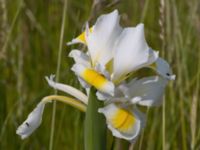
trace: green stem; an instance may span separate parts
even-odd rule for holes
[[[59,79],[60,69],[61,60],[62,52],[63,39],[64,35],[65,22],[66,18],[67,2],[67,0],[65,0],[64,3],[63,11],[62,20],[61,30],[60,37],[59,47],[58,58],[57,64],[56,77],[56,81],[57,83]],[[55,124],[56,108],[56,102],[53,102],[53,108],[51,124],[51,130],[50,137],[49,146],[49,150],[53,150],[53,142],[54,136]],[[55,94],[57,94],[57,90],[55,90]]]
[[[142,150],[143,143],[144,133],[145,130],[143,130],[140,138],[139,145],[139,150]],[[148,120],[149,110],[151,108],[148,107],[146,112],[146,116],[147,120],[146,121]]]
[[[165,140],[166,134],[165,129],[165,95],[163,99],[164,99],[163,101],[162,114],[162,149],[165,150],[166,149],[165,144]]]
[[[20,0],[19,3],[19,5],[16,12],[13,20],[12,21],[11,26],[6,36],[6,38],[3,46],[2,49],[0,56],[0,58],[3,57],[5,56],[3,56],[6,51],[11,38],[11,33],[12,35],[13,30],[15,27],[18,17],[19,16],[22,9],[24,5],[24,4],[23,0]]]
[[[85,125],[84,140],[84,144],[85,150],[105,150],[106,148],[106,126],[105,119],[102,114],[98,113],[98,108],[99,108],[103,106],[103,102],[98,100],[95,94],[96,92],[96,91],[93,87],[90,89],[90,93],[88,102],[88,106],[86,112]]]

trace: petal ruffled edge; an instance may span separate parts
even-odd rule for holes
[[[73,58],[75,62],[75,63],[82,64],[85,66],[90,67],[91,67],[91,64],[89,56],[85,53],[79,50],[75,49],[73,50],[69,53],[69,57]]]

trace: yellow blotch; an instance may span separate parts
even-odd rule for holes
[[[124,109],[118,109],[117,111],[111,120],[111,123],[113,127],[121,131],[121,132],[125,132],[125,133],[129,131],[133,127],[135,122],[135,118],[133,114],[128,111]]]
[[[113,72],[113,59],[111,59],[106,65],[106,69],[111,75]]]
[[[76,39],[80,40],[82,43],[87,44],[86,41],[85,36],[86,32],[84,32],[80,34]],[[91,33],[93,29],[93,28],[92,26],[89,30]]]
[[[155,70],[157,66],[155,62],[151,64],[150,67],[154,68]]]
[[[98,89],[101,90],[106,83],[109,82],[105,77],[94,70],[90,69],[85,69],[83,72],[82,77],[86,82]]]

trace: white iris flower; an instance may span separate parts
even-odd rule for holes
[[[94,26],[90,28],[87,25],[86,31],[70,42],[68,44],[82,43],[86,45],[88,49],[88,53],[84,53],[79,50],[72,50],[69,55],[74,59],[75,63],[72,68],[84,88],[85,86],[87,93],[92,85],[98,90],[97,97],[101,100],[105,100],[105,106],[97,111],[105,116],[108,127],[114,136],[125,139],[129,141],[134,141],[138,136],[145,123],[145,115],[137,109],[137,105],[148,106],[159,106],[162,102],[162,97],[166,86],[169,80],[174,80],[175,78],[168,63],[163,59],[158,57],[158,53],[150,48],[146,42],[144,35],[144,28],[143,24],[140,24],[135,27],[124,28],[120,27],[119,22],[120,17],[119,17],[117,9],[111,13],[100,16]],[[46,103],[51,100],[43,99],[34,110],[17,130],[17,134],[24,138],[28,137],[41,124],[43,111]],[[82,92],[75,88],[61,83],[57,83],[53,81],[53,75],[49,78],[45,77],[48,83],[52,88],[63,91],[77,99],[78,100],[67,99],[68,103],[78,108],[83,111],[85,111],[88,101],[88,96]],[[149,67],[156,71],[158,75],[139,79],[136,78],[127,83],[125,80],[129,75],[130,73],[144,67]]]
[[[109,130],[110,129],[114,136],[125,139],[130,141],[134,141],[138,136],[141,130],[145,124],[145,115],[136,108],[133,104],[137,104],[147,106],[156,106],[162,103],[162,96],[166,85],[168,80],[160,76],[153,76],[151,77],[143,78],[138,80],[134,79],[130,82],[126,84],[122,84],[117,87],[118,93],[115,97],[110,97],[105,103],[105,107],[99,109],[99,112],[105,115],[107,122]],[[27,137],[31,134],[38,128],[41,123],[42,119],[43,111],[46,103],[52,101],[46,100],[45,101],[45,97],[29,115],[28,117],[18,129],[16,133],[23,139]],[[88,97],[83,93],[77,89],[67,85],[53,81],[53,76],[50,76],[50,78],[46,78],[48,82],[49,86],[67,93],[76,98],[77,98],[77,102],[80,102],[87,105],[88,101]],[[81,110],[84,111],[84,109]]]
[[[139,69],[143,67],[147,67],[156,61],[158,57],[158,53],[150,48],[146,42],[144,35],[144,25],[140,24],[135,27],[122,28],[119,24],[119,20],[120,18],[117,9],[111,13],[104,15],[100,16],[93,27],[89,29],[86,25],[86,31],[79,36],[67,44],[73,44],[79,42],[87,45],[88,53],[84,53],[78,50],[72,50],[69,56],[74,58],[75,64],[72,69],[78,77],[82,85],[86,88],[90,87],[91,85],[97,88],[101,94],[105,94],[113,96],[115,93],[115,85],[120,83],[127,78],[128,74]]]

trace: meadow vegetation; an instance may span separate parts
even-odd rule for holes
[[[200,95],[200,0],[194,0],[108,0],[65,0],[44,0],[40,1],[30,0],[0,0],[0,109],[0,149],[5,150],[49,149],[49,145],[53,145],[53,149],[83,150],[83,133],[84,113],[61,103],[57,103],[55,119],[55,131],[53,141],[50,142],[51,132],[52,108],[52,104],[48,104],[44,113],[42,125],[28,138],[22,141],[16,133],[17,128],[42,98],[47,95],[54,94],[54,90],[49,87],[44,77],[59,72],[59,81],[76,87],[82,89],[74,74],[70,69],[74,61],[67,56],[71,49],[77,46],[66,46],[67,42],[84,30],[85,23],[89,20],[90,24],[94,23],[95,19],[101,14],[109,12],[117,8],[121,15],[121,24],[124,26],[134,26],[141,22],[145,24],[145,33],[148,44],[154,49],[159,51],[161,56],[169,62],[176,77],[176,81],[171,81],[166,90],[164,98],[165,101],[163,106],[156,108],[143,109],[148,115],[147,125],[135,144],[131,145],[127,142],[118,139],[114,139],[109,135],[108,140],[110,145],[114,150],[127,149],[152,150],[189,150],[200,150],[200,144],[200,101],[199,99]],[[64,37],[60,36],[62,32],[61,28],[64,23],[63,29]],[[84,50],[85,48],[80,45],[78,47]],[[57,92],[61,95],[65,95],[65,93]],[[61,53],[59,58],[59,48]]]

